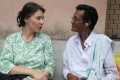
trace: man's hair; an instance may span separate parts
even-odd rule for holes
[[[93,31],[91,30],[93,30],[95,25],[96,25],[98,19],[98,15],[97,10],[93,7],[85,4],[81,4],[77,6],[76,9],[77,10],[83,10],[84,12],[83,17],[82,18],[84,22],[88,22],[90,19],[91,23],[89,27],[89,30]]]

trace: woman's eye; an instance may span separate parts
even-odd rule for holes
[[[38,17],[37,17],[38,20],[42,18]]]
[[[45,18],[43,17],[37,17],[38,20],[43,19]]]
[[[44,17],[41,18],[44,19]]]

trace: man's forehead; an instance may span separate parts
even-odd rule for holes
[[[76,10],[75,13],[82,15],[84,14],[84,10]]]
[[[74,14],[74,16],[78,17],[82,17],[84,13],[84,10],[76,10]]]

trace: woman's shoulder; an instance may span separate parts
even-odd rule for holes
[[[5,42],[9,42],[10,43],[14,42],[16,38],[17,38],[20,33],[18,32],[10,34],[9,34],[5,40]]]
[[[7,39],[12,39],[18,36],[19,34],[20,36],[20,32],[16,32],[16,33],[9,34],[7,37]]]
[[[37,37],[42,38],[40,37],[44,38],[48,38],[46,39],[50,38],[50,36],[44,33],[37,33]]]

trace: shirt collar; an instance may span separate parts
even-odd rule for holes
[[[87,39],[85,40],[84,45],[87,46],[85,45],[91,46],[92,44],[92,42],[94,38],[96,33],[92,32],[91,32]],[[80,34],[76,35],[74,39],[75,41],[75,42],[79,43],[80,42],[80,38],[79,35]]]
[[[85,41],[85,43],[86,43],[90,46],[91,46],[94,38],[95,37],[95,33],[93,32],[91,32],[91,33]]]

